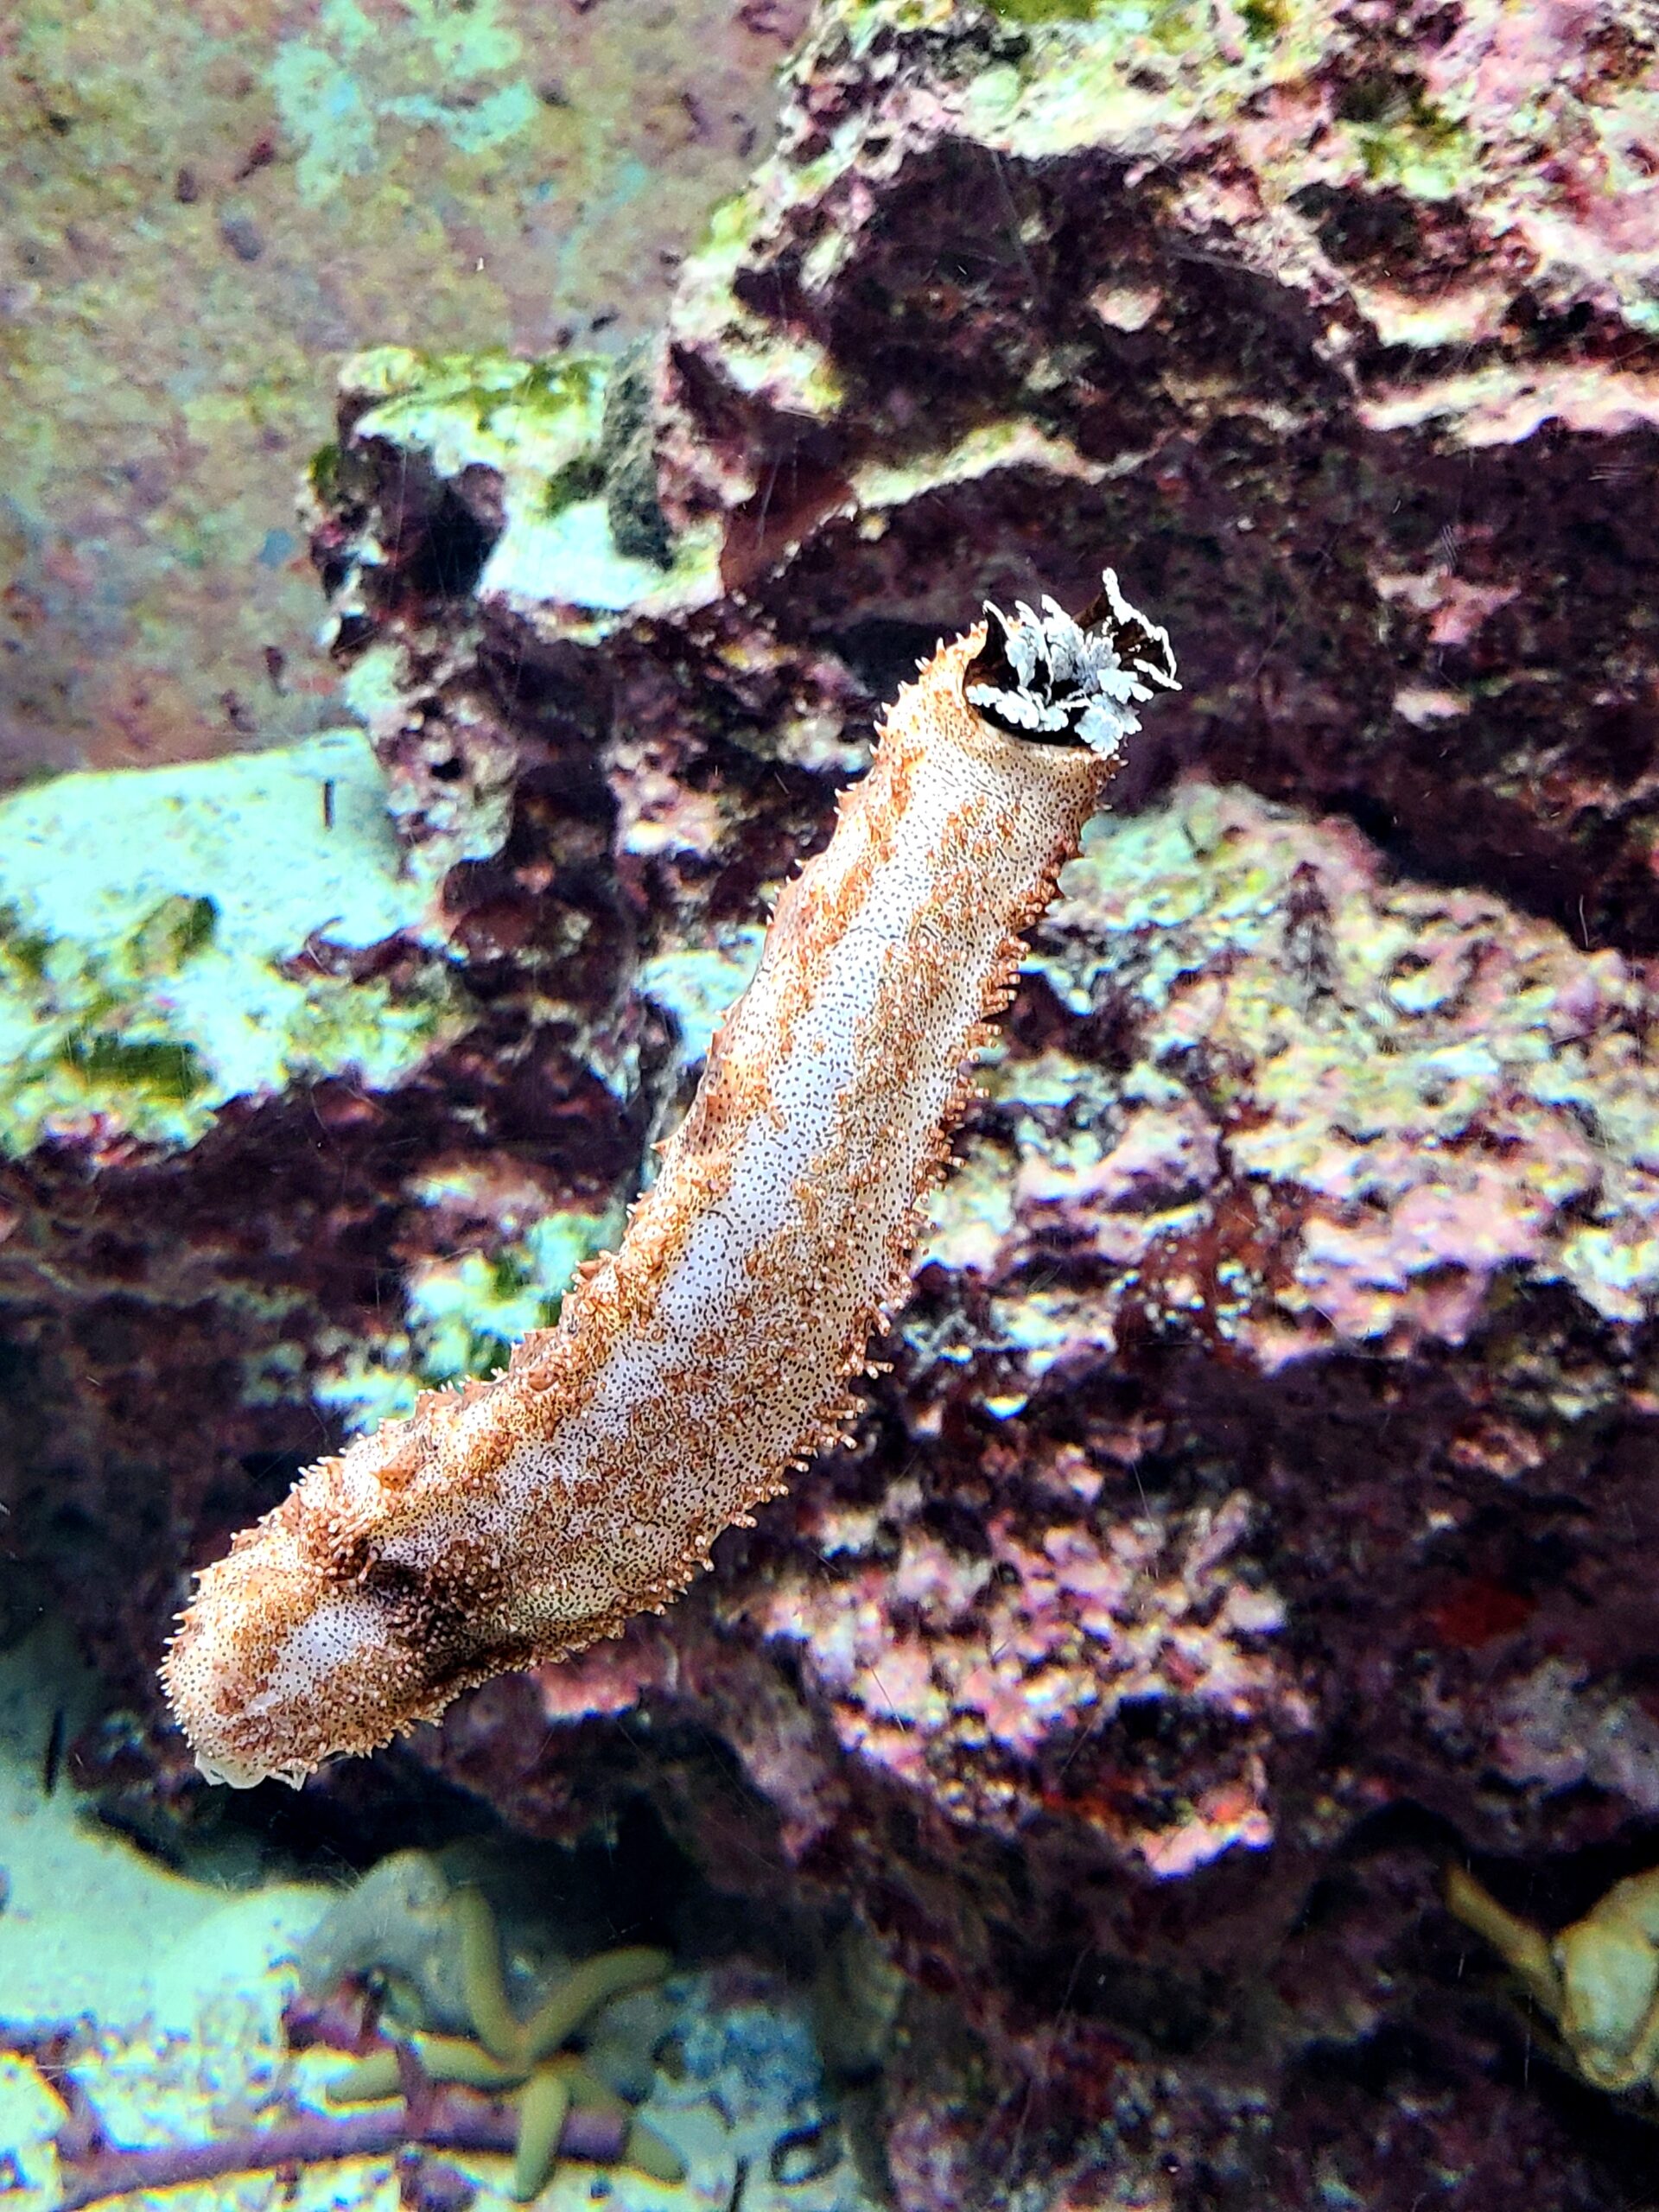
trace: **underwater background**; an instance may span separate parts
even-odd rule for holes
[[[1659,2202],[1659,13],[1639,0],[10,0],[0,22],[0,2204],[621,2208],[1624,2212]],[[490,1373],[620,1230],[798,860],[821,846],[897,683],[991,598],[1086,601],[1107,563],[1173,640],[1181,669],[1039,931],[858,1423],[667,1612],[565,1664],[501,1677],[377,1757],[242,1795],[207,1787],[164,1712],[155,1669],[192,1575],[321,1455],[432,1385]]]

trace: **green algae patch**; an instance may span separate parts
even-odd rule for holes
[[[379,770],[359,732],[336,730],[293,747],[173,769],[65,776],[0,802],[0,1149],[16,1155],[52,1137],[186,1145],[200,1136],[227,1099],[276,1093],[295,1082],[343,1073],[380,1088],[396,1081],[460,1020],[447,966],[435,951],[414,955],[411,974],[356,982],[330,971],[340,960],[307,957],[308,945],[337,954],[426,931],[426,893],[404,877]]]
[[[994,12],[1002,19],[1023,24],[1044,23],[1059,21],[1087,21],[1097,14],[1102,0],[988,0]]]
[[[581,453],[598,449],[607,364],[596,357],[574,355],[549,361],[526,361],[502,353],[431,355],[401,346],[386,346],[354,356],[342,372],[342,390],[372,403],[371,412],[357,423],[357,435],[383,435],[396,443],[416,442],[429,453],[441,474],[448,474],[471,461],[498,466],[541,464],[544,474],[563,467]]]
[[[1452,200],[1462,191],[1478,157],[1478,144],[1460,124],[1437,108],[1413,87],[1392,87],[1374,112],[1345,115],[1366,180],[1370,183],[1396,187],[1419,199],[1430,201]]]
[[[1239,11],[1247,35],[1256,41],[1268,41],[1280,35],[1287,26],[1287,11],[1278,0],[1244,0]]]
[[[339,496],[341,486],[341,450],[338,442],[328,442],[315,453],[306,470],[306,480],[319,505],[327,505]]]
[[[704,603],[719,594],[718,526],[686,533],[658,563],[619,542],[616,501],[618,457],[607,450],[607,403],[617,371],[599,357],[570,354],[529,362],[502,354],[429,356],[403,346],[385,346],[356,356],[341,371],[341,392],[348,403],[368,401],[350,433],[353,445],[372,441],[416,455],[441,480],[454,481],[470,471],[487,471],[500,480],[502,524],[475,588],[480,599],[505,600],[540,628],[596,641],[617,626],[614,618]],[[341,461],[319,456],[311,479],[320,500],[339,480]]]
[[[599,1210],[556,1212],[530,1224],[522,1236],[488,1252],[474,1251],[416,1262],[404,1274],[403,1324],[371,1348],[355,1338],[344,1344],[315,1387],[314,1396],[355,1432],[412,1412],[417,1393],[493,1374],[506,1365],[513,1345],[534,1330],[550,1328],[557,1320],[565,1294],[581,1262],[618,1243],[626,1224],[620,1205]],[[435,1187],[421,1193],[431,1204],[454,1193]]]

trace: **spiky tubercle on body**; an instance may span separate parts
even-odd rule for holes
[[[716,1036],[700,1089],[617,1253],[584,1271],[554,1329],[525,1338],[499,1376],[439,1394],[306,1473],[286,1500],[203,1573],[162,1670],[172,1706],[209,1775],[236,1783],[302,1776],[331,1753],[365,1751],[502,1669],[568,1656],[681,1592],[723,1529],[744,1520],[840,1428],[870,1338],[903,1295],[925,1210],[967,1096],[966,1069],[1010,998],[1020,956],[1154,686],[1174,687],[1169,640],[1123,601],[1109,571],[1103,596],[1076,623],[1047,601],[1040,618],[1024,607],[942,648],[890,709],[869,775],[842,796],[835,837],[780,897],[757,976]]]

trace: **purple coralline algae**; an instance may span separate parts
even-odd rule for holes
[[[662,324],[622,358],[377,350],[346,365],[336,429],[305,492],[334,654],[398,836],[404,909],[376,946],[306,925],[278,963],[328,1011],[317,1049],[168,1125],[114,1052],[6,1125],[0,1245],[19,1422],[0,1458],[18,1585],[69,1610],[124,1703],[74,1752],[114,1805],[191,1815],[195,1785],[149,1682],[183,1579],[342,1429],[499,1358],[616,1227],[756,950],[770,895],[827,830],[882,697],[985,597],[1083,596],[1109,557],[1176,640],[1183,680],[1042,927],[860,1424],[667,1615],[565,1666],[498,1681],[411,1740],[414,1757],[531,1833],[574,1839],[644,1797],[705,1874],[766,1909],[850,1910],[905,1980],[874,2100],[888,2174],[904,2212],[996,2202],[1066,2212],[1258,2205],[1612,2208],[1652,2146],[1640,2120],[1534,2056],[1524,2023],[1441,1898],[1446,1865],[1469,1858],[1501,1906],[1549,1930],[1651,1862],[1659,1781],[1652,1560],[1659,1552],[1659,894],[1653,480],[1659,449],[1659,39],[1634,4],[1076,6],[826,0],[785,79],[779,143],[682,271]],[[0,975],[30,1018],[79,956],[17,894]],[[179,1039],[193,945],[162,976],[124,962],[112,1034]],[[372,999],[426,1010],[394,1065],[369,1069],[350,1009]],[[352,1769],[313,1786],[356,1802]]]

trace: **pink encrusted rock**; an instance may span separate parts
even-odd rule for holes
[[[963,1178],[938,1204],[942,1256],[960,1253],[989,1284],[1052,1262],[1051,1312],[1063,1307],[1071,1275],[1090,1326],[1194,1331],[1267,1368],[1335,1345],[1464,1341],[1504,1281],[1563,1282],[1609,1324],[1643,1321],[1659,1291],[1659,1078],[1645,1044],[1654,1002],[1644,971],[1609,953],[1586,953],[1549,924],[1523,920],[1491,896],[1395,883],[1347,824],[1309,824],[1245,794],[1193,787],[1169,810],[1096,827],[1046,925],[1033,965],[1071,1013],[1109,1031],[1122,1067],[1114,1074],[1007,1056],[988,1077],[992,1102]],[[1001,1230],[973,1245],[969,1222]],[[1005,1149],[1011,1136],[1027,1147],[1016,1167]],[[1109,1277],[1086,1272],[1090,1258],[1113,1263]]]
[[[1014,1835],[1039,1814],[1095,1827],[1162,1877],[1185,1872],[1237,1843],[1258,1848],[1270,1840],[1261,1745],[1306,1724],[1306,1712],[1272,1649],[1284,1612],[1271,1592],[1234,1579],[1227,1562],[1252,1517],[1249,1499],[1238,1493],[1214,1510],[1202,1507],[1173,1539],[1154,1523],[1111,1522],[1082,1509],[1071,1522],[1042,1516],[1029,1527],[1010,1509],[988,1517],[988,1556],[955,1555],[919,1528],[887,1517],[849,1545],[834,1512],[803,1522],[804,1539],[836,1559],[832,1571],[783,1573],[747,1614],[771,1640],[798,1648],[804,1682],[827,1710],[842,1747],[932,1799],[952,1819]],[[1166,1804],[1136,1803],[1134,1783],[1103,1768],[1097,1733],[1114,1713],[1136,1700],[1160,1700],[1217,1722],[1230,1739],[1190,1808],[1172,1819]],[[888,1503],[902,1515],[902,1489]]]
[[[1215,1182],[1220,1164],[1217,1128],[1195,1103],[1174,1109],[1142,1107],[1129,1111],[1116,1142],[1092,1164],[1066,1169],[1039,1155],[1021,1164],[1016,1202],[1019,1213],[1031,1218],[1051,1217],[1059,1234],[1073,1211],[1101,1217],[1162,1212],[1200,1194]]]
[[[1655,760],[1656,43],[1633,5],[1109,9],[1033,25],[971,6],[827,4],[785,86],[781,145],[684,273],[664,331],[633,367],[652,410],[574,454],[584,539],[524,455],[548,429],[502,362],[486,439],[467,378],[416,363],[395,414],[361,361],[345,372],[339,466],[313,517],[336,639],[474,1022],[391,1091],[340,1079],[227,1109],[189,1153],[41,1151],[7,1173],[0,1281],[22,1318],[21,1440],[0,1440],[10,1535],[138,1705],[181,1578],[358,1407],[443,1356],[497,1363],[505,1320],[558,1296],[528,1239],[535,1215],[598,1242],[682,1101],[715,1011],[747,974],[772,890],[825,835],[878,703],[982,595],[1084,594],[1109,556],[1175,637],[1184,683],[1045,925],[854,1440],[716,1551],[714,1574],[674,1611],[561,1669],[504,1678],[412,1739],[415,1756],[526,1830],[576,1838],[645,1798],[708,1876],[777,1916],[853,1910],[907,1978],[880,2125],[904,2212],[989,2201],[1071,2207],[1610,2208],[1648,2184],[1618,2113],[1561,2088],[1489,1994],[1437,1902],[1444,1861],[1470,1852],[1515,1908],[1562,1924],[1651,1855],[1659,1497],[1659,1079],[1654,1061],[1659,784]],[[119,1809],[184,1790],[181,1759],[144,1714],[82,1746]],[[666,568],[618,558],[652,526],[666,531]],[[362,1769],[321,1783],[325,1802],[379,1785]]]
[[[1034,575],[1079,585],[1102,531],[1133,539],[1184,645],[1187,709],[1161,720],[1158,753],[1275,792],[1357,810],[1421,865],[1506,889],[1603,942],[1655,944],[1655,690],[1643,584],[1657,557],[1650,487],[1659,447],[1659,105],[1650,23],[1618,0],[1519,10],[1492,0],[1394,12],[1300,0],[1166,19],[1111,8],[1025,26],[971,9],[917,14],[851,3],[824,10],[800,59],[781,141],[709,249],[688,264],[671,314],[664,500],[680,518],[720,518],[728,575],[785,620],[807,598],[812,635],[950,621],[964,565],[991,597]]]

